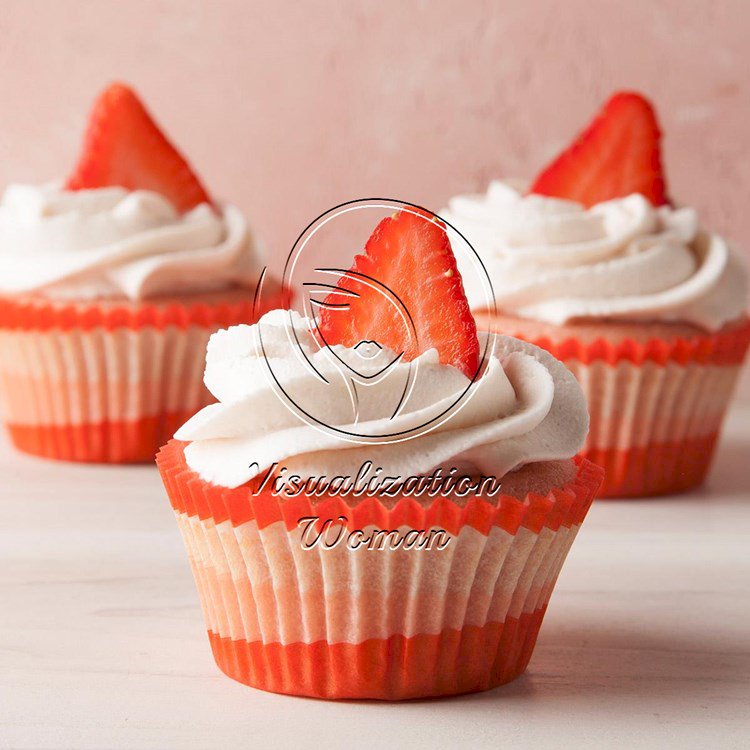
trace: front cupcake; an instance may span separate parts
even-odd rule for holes
[[[747,317],[747,278],[742,261],[724,239],[701,226],[694,210],[667,204],[659,150],[659,130],[651,105],[637,94],[617,94],[584,133],[537,178],[528,191],[518,183],[493,182],[484,196],[459,196],[451,200],[444,218],[471,241],[492,279],[496,310],[486,310],[480,290],[466,289],[480,329],[503,331],[549,350],[575,373],[586,394],[592,422],[583,455],[607,469],[603,496],[645,496],[684,490],[699,484],[707,473],[731,393],[750,341],[750,324]]]
[[[239,209],[214,203],[183,159],[160,132],[134,93],[122,84],[111,85],[95,103],[78,167],[66,183],[40,186],[10,185],[0,201],[0,401],[10,437],[18,448],[37,455],[68,460],[112,462],[149,461],[178,425],[212,400],[201,382],[206,343],[211,333],[225,326],[254,321],[253,296],[262,268],[257,246]]]
[[[505,336],[477,335],[444,227],[417,211],[404,210],[381,222],[352,269],[317,302],[312,319],[288,310],[271,311],[253,326],[238,326],[214,334],[209,344],[204,382],[220,402],[206,407],[181,428],[156,459],[188,551],[215,659],[227,676],[268,691],[328,698],[404,699],[484,690],[511,680],[526,669],[558,573],[602,478],[601,468],[574,456],[583,444],[588,421],[583,393],[571,373],[545,350]]]

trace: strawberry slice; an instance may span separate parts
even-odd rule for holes
[[[182,213],[204,202],[211,203],[209,196],[182,156],[167,139],[155,123],[133,90],[121,83],[113,83],[100,95],[93,106],[78,165],[66,184],[66,189],[73,190],[117,186],[130,190],[143,189],[159,193],[168,199]]]
[[[326,343],[354,347],[363,341],[375,341],[410,360],[429,349],[436,348],[441,363],[454,366],[470,378],[475,377],[479,364],[479,345],[475,323],[470,311],[451,246],[443,225],[431,215],[415,209],[400,210],[379,223],[367,243],[363,254],[357,255],[349,272],[338,280],[338,288],[345,292],[333,291],[322,303],[319,319],[319,330]]]
[[[598,115],[567,149],[540,173],[529,192],[573,200],[587,207],[608,200],[627,196],[633,193],[640,193],[656,206],[667,203],[665,183],[661,162],[660,147],[661,134],[654,109],[648,100],[638,93],[622,92],[614,94]]]

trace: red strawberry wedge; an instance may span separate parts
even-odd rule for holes
[[[319,320],[319,330],[326,343],[354,347],[362,341],[375,341],[410,360],[432,348],[436,348],[441,363],[454,366],[471,379],[475,377],[479,363],[479,345],[475,323],[470,311],[451,246],[443,225],[432,216],[415,209],[404,209],[380,222],[366,244],[364,253],[357,256],[348,274],[339,279],[338,288],[356,293],[356,297],[336,292],[330,293],[323,303]]]
[[[612,97],[597,116],[569,147],[539,174],[529,192],[577,201],[587,207],[603,201],[640,193],[656,206],[667,203],[660,151],[661,135],[655,112],[649,101],[638,93],[620,92]]]
[[[121,83],[113,83],[100,95],[93,106],[78,165],[67,181],[66,189],[73,190],[118,186],[131,190],[144,189],[159,193],[169,199],[179,212],[185,212],[203,202],[211,203],[209,196],[185,160],[159,129],[133,90]]]

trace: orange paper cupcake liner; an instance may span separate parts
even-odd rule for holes
[[[582,459],[576,459],[576,474],[567,484],[544,495],[529,494],[521,500],[511,496],[463,501],[443,497],[422,505],[413,498],[400,497],[387,504],[374,497],[350,505],[340,497],[281,499],[251,483],[232,490],[205,483],[185,465],[183,444],[172,440],[158,455],[157,462],[188,551],[215,659],[225,673],[242,683],[265,690],[324,698],[376,698],[389,700],[451,694],[491,688],[516,677],[526,668],[558,573],[602,479],[602,469]],[[329,518],[334,526],[370,534],[375,530],[443,530],[452,538],[444,549],[303,548],[299,520],[314,516],[322,526]]]
[[[744,361],[750,341],[750,318],[746,318],[738,325],[730,325],[718,332],[692,335],[688,337],[676,337],[670,340],[654,338],[642,342],[628,336],[613,342],[603,336],[587,341],[583,341],[572,335],[557,342],[546,336],[525,337],[522,326],[512,331],[503,330],[498,332],[525,340],[548,351],[562,361],[574,360],[586,364],[599,361],[615,364],[625,361],[638,365],[649,361],[664,365],[670,362],[683,365],[698,363],[720,365],[737,365]]]
[[[668,341],[653,339],[643,343],[630,338],[614,342],[601,338],[586,343],[570,336],[557,343],[546,337],[524,337],[522,325],[508,333],[545,349],[571,369],[585,392],[591,419],[589,433],[581,455],[605,468],[605,482],[598,496],[602,498],[647,497],[681,492],[701,485],[709,471],[725,414],[750,342],[750,319],[719,332]]]
[[[252,295],[248,291],[248,299],[237,302],[143,304],[133,305],[66,304],[39,299],[29,300],[0,299],[0,404],[10,436],[17,449],[39,456],[61,460],[116,463],[150,461],[181,424],[214,399],[202,383],[206,345],[211,334],[222,327],[255,321]]]
[[[7,424],[7,430],[15,447],[26,453],[51,459],[93,463],[139,463],[152,461],[159,446],[168,441],[178,428],[192,416],[195,412],[175,412],[131,421],[105,422],[94,424],[66,425],[31,425]]]
[[[606,477],[600,496],[611,498],[632,498],[663,495],[682,492],[701,485],[709,470],[718,438],[717,433],[703,437],[664,444],[652,444],[642,447],[633,447],[628,450],[591,448],[583,452],[587,459],[604,468]]]
[[[80,330],[89,331],[93,329],[114,330],[121,328],[136,330],[146,327],[162,330],[168,327],[183,329],[194,326],[217,329],[254,321],[253,295],[249,290],[246,300],[221,302],[192,302],[185,304],[175,300],[165,304],[153,304],[145,301],[136,305],[108,303],[105,307],[94,302],[86,303],[72,302],[68,304],[42,298],[24,299],[0,298],[0,329],[34,331],[61,331]],[[268,304],[262,312],[272,308],[274,304]]]
[[[358,699],[397,700],[444,696],[483,691],[512,681],[525,671],[532,655],[545,612],[544,607],[532,613],[481,627],[468,626],[459,630],[448,629],[438,634],[422,634],[407,638],[398,634],[386,639],[371,639],[358,644],[317,642],[283,645],[222,638],[209,630],[208,635],[213,655],[218,667],[228,676],[244,684],[271,692],[329,699]]]
[[[473,498],[459,503],[448,497],[436,497],[428,506],[412,497],[402,497],[396,502],[385,503],[376,497],[368,497],[351,505],[344,497],[332,496],[319,498],[299,497],[285,499],[274,496],[268,491],[257,492],[257,481],[232,489],[204,482],[187,464],[184,454],[185,442],[172,439],[159,452],[156,459],[173,508],[176,512],[217,523],[228,521],[235,527],[252,520],[262,529],[281,521],[289,532],[296,528],[300,517],[314,515],[335,518],[347,516],[347,529],[352,530],[365,526],[425,528],[440,527],[455,535],[466,525],[486,536],[495,525],[514,535],[521,526],[538,533],[543,527],[555,531],[562,525],[580,525],[587,514],[593,493],[601,483],[603,471],[588,461],[578,458],[576,478],[563,487],[553,489],[546,495],[531,493],[522,499],[500,493],[489,502],[481,498]]]

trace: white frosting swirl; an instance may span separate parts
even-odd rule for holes
[[[680,321],[713,331],[742,315],[747,305],[747,277],[742,261],[723,239],[700,228],[693,208],[655,208],[639,194],[598,204],[588,209],[574,202],[537,195],[524,195],[517,185],[493,181],[485,195],[453,197],[443,216],[470,241],[488,270],[499,310],[558,325],[582,317],[628,321]],[[483,306],[486,294],[470,284],[471,275],[466,275],[467,295],[472,306]]]
[[[437,468],[458,468],[497,478],[530,462],[570,458],[580,450],[588,428],[588,415],[582,390],[570,372],[546,351],[509,337],[496,337],[485,368],[473,383],[454,367],[440,364],[435,349],[425,353],[409,364],[383,348],[377,355],[336,345],[332,352],[320,346],[309,329],[309,320],[278,309],[267,314],[255,326],[236,326],[213,335],[208,347],[205,383],[220,403],[207,406],[176,432],[176,439],[192,442],[185,449],[187,464],[205,480],[224,487],[237,487],[278,463],[297,476],[354,476],[365,461],[372,461],[390,476],[402,477],[426,474]],[[458,407],[429,431],[417,429],[411,437],[398,442],[343,439],[341,434],[315,426],[280,397],[269,375],[269,367],[295,403],[308,406],[329,425],[373,436],[411,431],[441,412],[468,388]],[[387,377],[358,390],[359,401],[350,399],[350,370],[337,364],[337,357],[367,377],[382,371],[384,363],[393,362]],[[418,373],[413,388],[395,417],[393,407],[415,367]],[[315,378],[307,362],[325,377]],[[259,335],[266,357],[259,355]],[[290,345],[296,337],[300,347]]]
[[[254,287],[260,270],[257,248],[241,212],[231,205],[224,206],[219,213],[206,203],[180,215],[168,200],[155,192],[114,187],[69,192],[56,185],[34,186],[10,185],[0,201],[0,293],[37,293],[54,298],[87,299],[124,296],[133,299],[222,289],[234,285]]]

